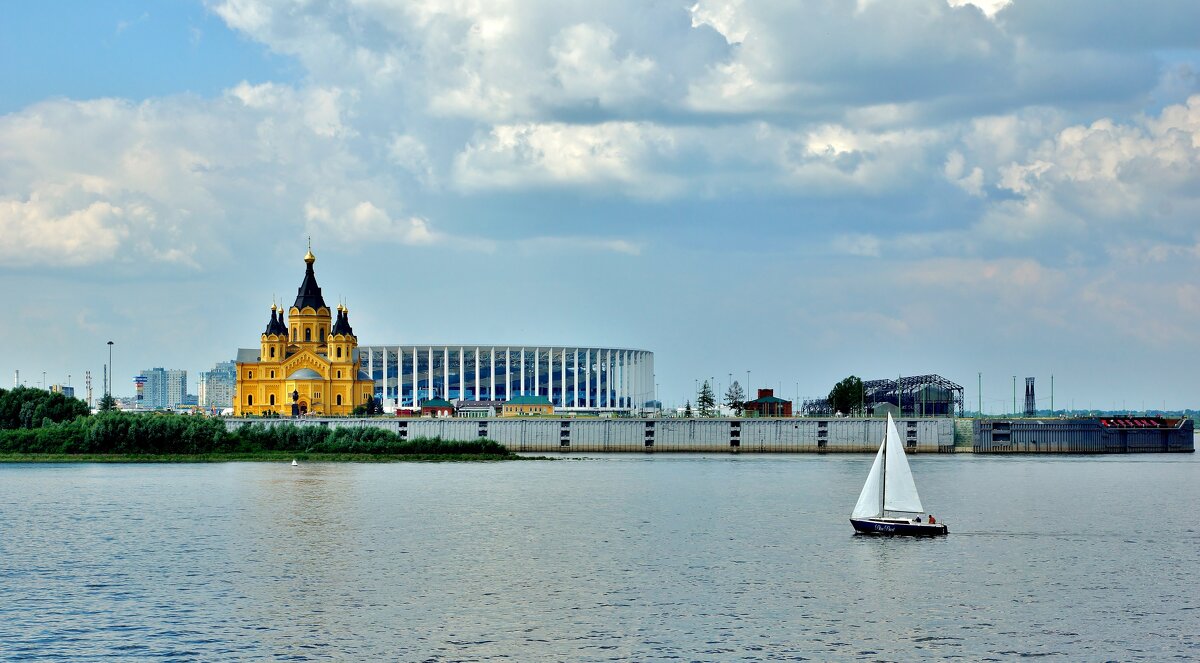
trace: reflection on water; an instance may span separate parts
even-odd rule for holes
[[[487,464],[34,465],[0,467],[0,644],[2,656],[64,658],[119,657],[353,659],[533,660],[859,658],[868,660],[958,656],[967,659],[1049,654],[1071,659],[1198,657],[1198,582],[1197,462],[1192,455],[1109,458],[1002,458],[921,455],[911,462],[926,505],[952,528],[950,536],[929,541],[853,536],[848,519],[871,456],[624,456],[580,460]]]

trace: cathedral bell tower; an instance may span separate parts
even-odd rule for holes
[[[288,329],[284,322],[283,311],[272,303],[270,319],[265,330],[261,336],[261,361],[279,362],[286,356],[288,341]]]
[[[328,356],[331,361],[338,362],[350,362],[357,344],[357,339],[348,321],[348,309],[339,304],[337,308],[337,318],[332,327],[328,343]]]

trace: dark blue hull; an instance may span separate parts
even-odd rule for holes
[[[890,536],[942,536],[948,534],[948,527],[943,524],[916,523],[894,519],[859,519],[851,518],[850,520],[857,533]]]

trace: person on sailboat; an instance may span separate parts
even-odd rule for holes
[[[936,524],[936,520],[934,516],[931,514],[929,514],[929,524],[934,525],[932,524]]]
[[[922,521],[921,517],[918,515],[917,517],[916,515],[914,522],[919,523],[923,522]]]

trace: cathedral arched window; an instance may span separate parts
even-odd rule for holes
[[[320,333],[320,340],[323,344],[325,341],[325,335],[326,333],[324,328],[321,328]]]
[[[251,370],[252,371],[248,371],[248,379],[253,379],[254,375],[253,371]]]
[[[336,350],[336,357],[341,359],[342,355],[342,349],[343,348],[339,347]]]
[[[275,395],[272,393],[269,397],[269,402],[271,406],[275,405],[276,401]]]
[[[247,395],[247,405],[252,407],[253,403],[253,396],[251,395]]]
[[[310,343],[311,339],[311,328],[306,328],[305,331],[305,341]]]
[[[338,406],[342,405],[342,396],[343,395],[339,394],[336,397],[336,403]]]
[[[273,359],[276,355],[276,351],[274,347],[271,347],[269,351],[269,356]]]
[[[270,372],[270,376],[272,379],[275,378],[275,371],[273,370],[271,371]]]

